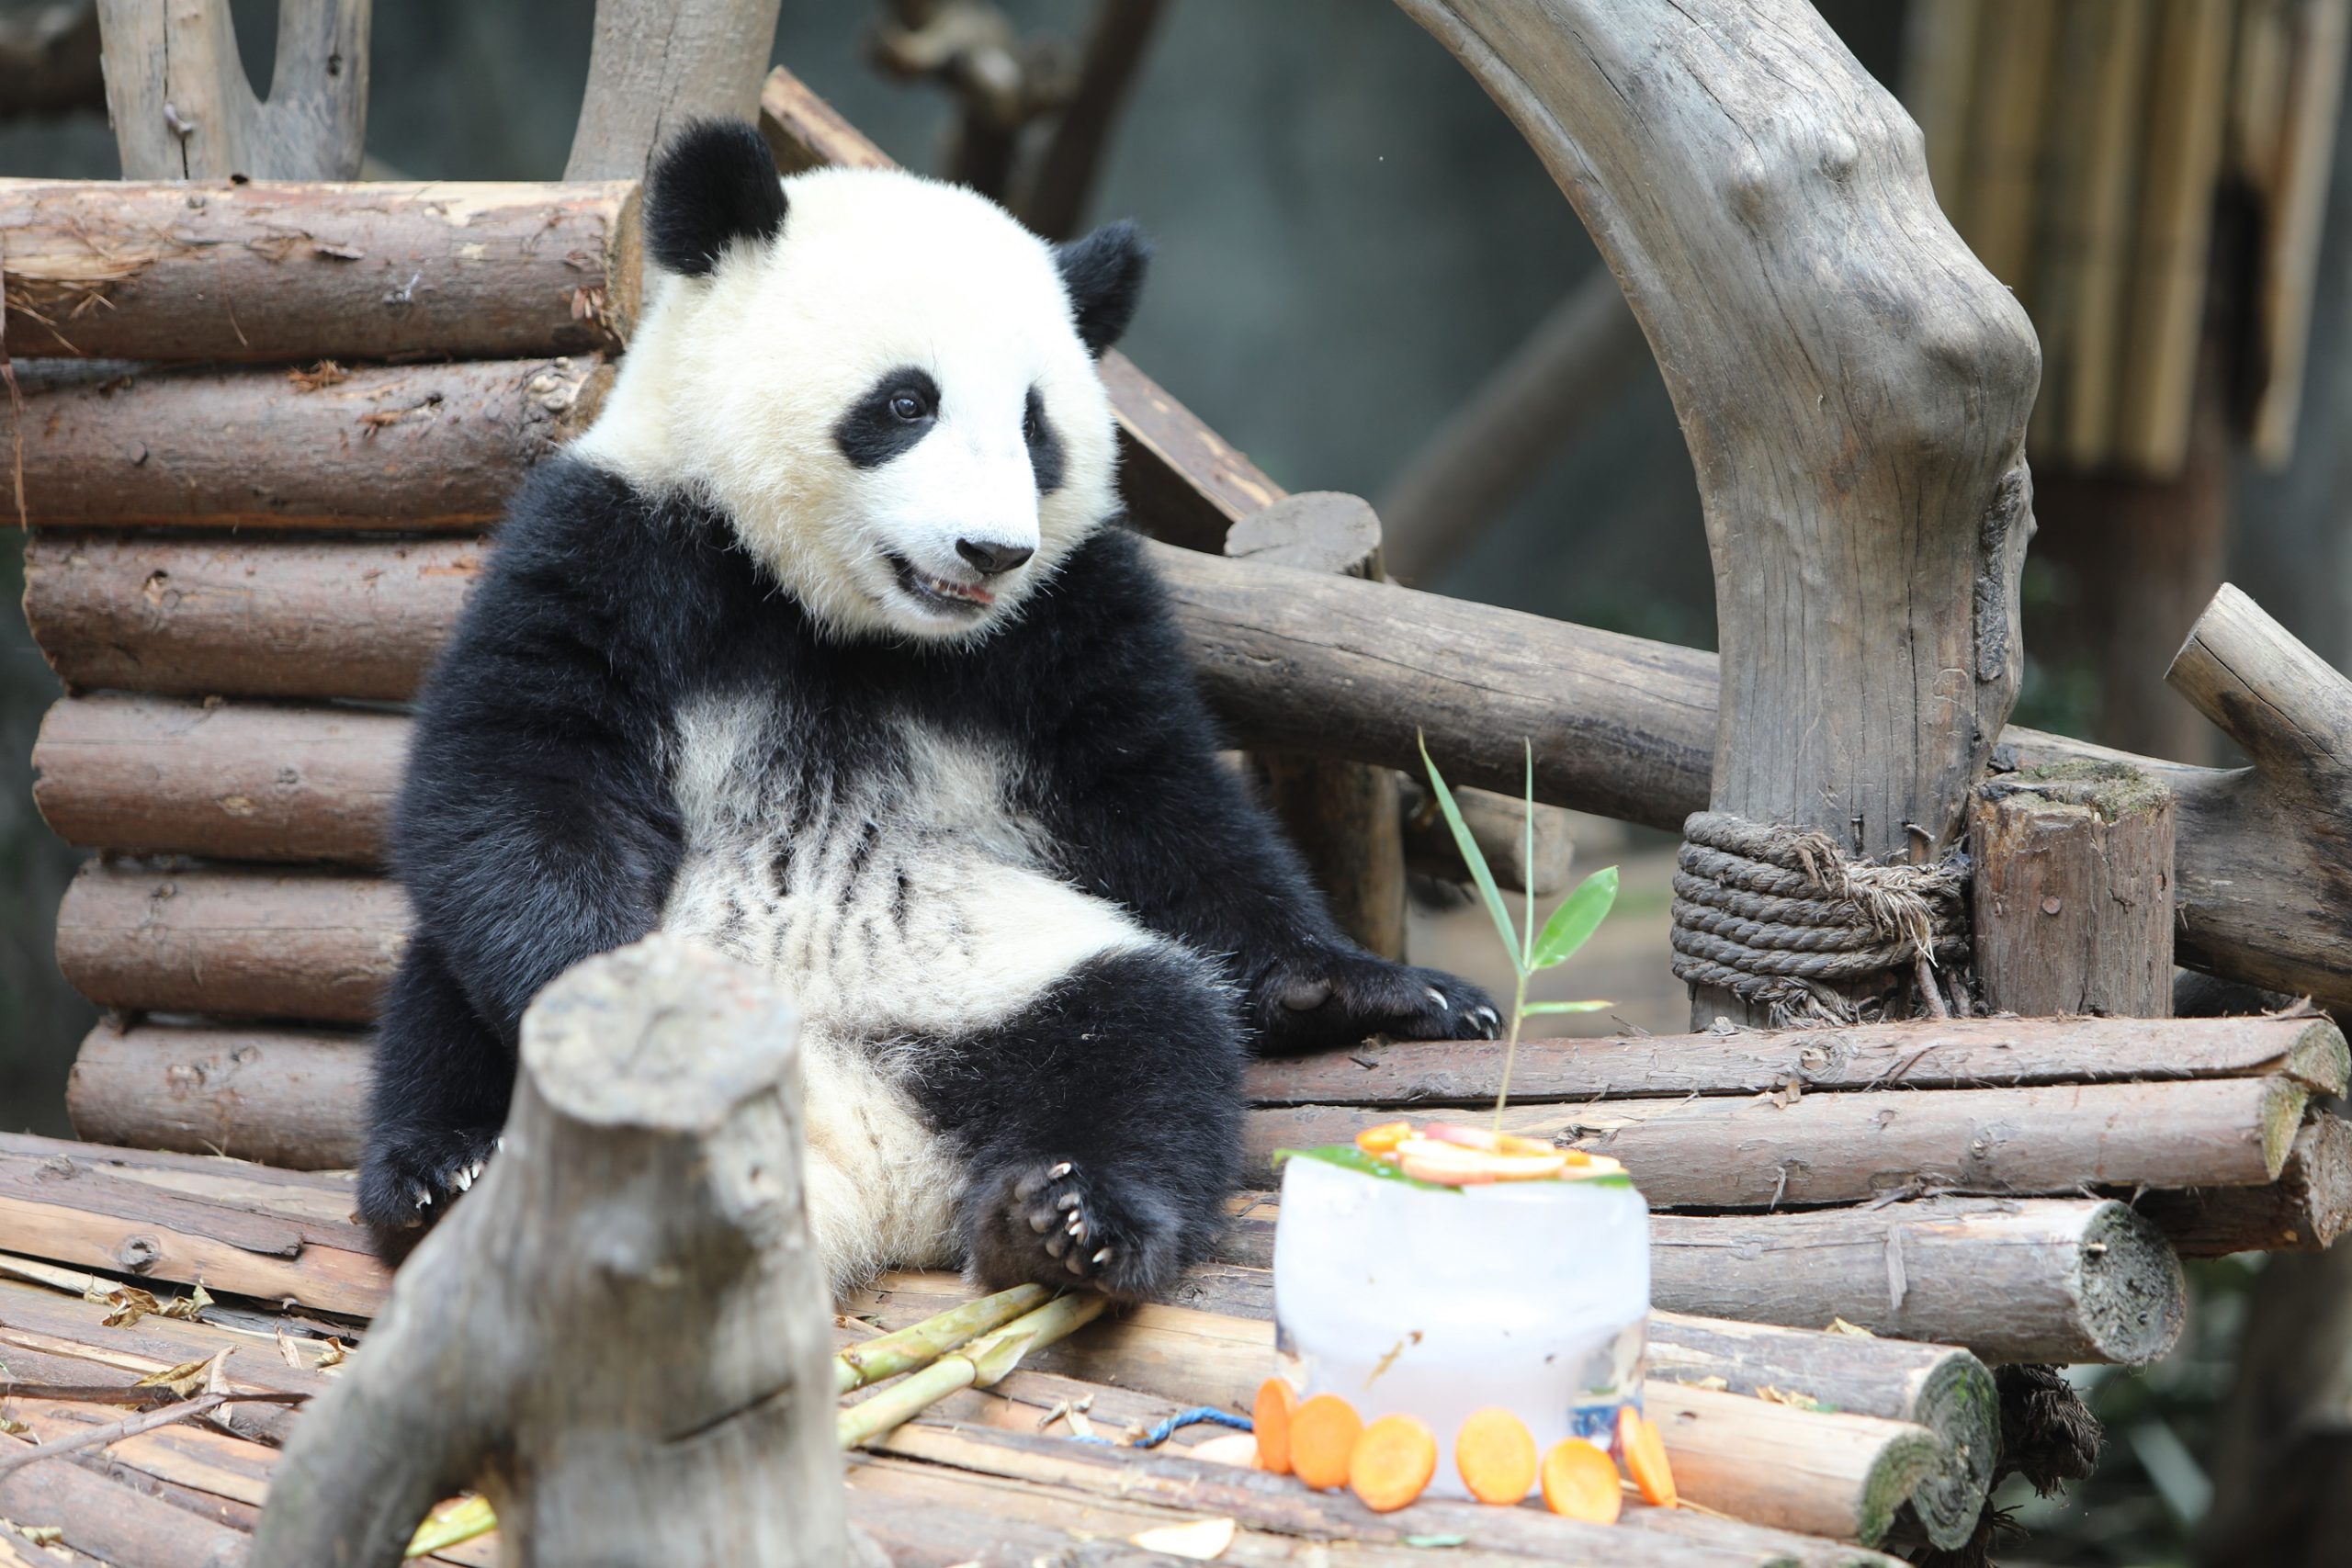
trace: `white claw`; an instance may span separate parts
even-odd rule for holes
[[[1049,1179],[1058,1180],[1069,1175],[1074,1168],[1071,1162],[1064,1161],[1054,1166],[1049,1172]]]
[[[1499,1023],[1498,1015],[1495,1009],[1488,1007],[1481,1007],[1477,1011],[1477,1015],[1490,1024]]]
[[[1113,1256],[1113,1247],[1107,1246],[1094,1254],[1091,1260],[1093,1264],[1100,1266],[1107,1263]]]
[[[1440,1010],[1450,1010],[1450,1005],[1445,996],[1434,987],[1425,987],[1426,994]]]
[[[494,1149],[498,1152],[503,1152],[507,1146],[505,1139],[502,1133],[494,1141]]]
[[[420,1186],[413,1189],[415,1207],[422,1208],[429,1206],[433,1201],[433,1195],[430,1190]]]
[[[462,1168],[455,1173],[454,1179],[455,1184],[460,1191],[469,1190],[473,1178],[470,1170]]]
[[[1056,1207],[1060,1210],[1068,1211],[1076,1209],[1082,1200],[1078,1193],[1067,1193],[1056,1200]]]
[[[1082,1237],[1085,1230],[1085,1224],[1081,1215],[1072,1213],[1066,1228],[1069,1235],[1074,1237]]]

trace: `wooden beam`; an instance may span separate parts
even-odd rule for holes
[[[82,356],[150,362],[513,358],[618,351],[637,314],[640,281],[630,184],[209,182],[190,184],[0,179],[0,278],[6,278],[9,353],[20,357]]]

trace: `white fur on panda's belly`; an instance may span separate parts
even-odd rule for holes
[[[907,1086],[923,1068],[921,1040],[960,1035],[1009,1020],[1089,958],[1163,944],[1124,911],[1040,872],[1035,829],[1007,807],[1007,761],[910,723],[898,726],[893,765],[860,777],[807,763],[759,705],[706,700],[680,715],[673,778],[687,846],[661,923],[773,975],[800,1009],[811,1223],[839,1289],[885,1266],[935,1267],[954,1263],[953,1218],[966,1176],[953,1150],[927,1124]]]

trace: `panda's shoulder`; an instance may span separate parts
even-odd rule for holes
[[[1123,522],[1099,529],[1073,551],[1057,574],[1046,610],[1035,618],[1041,628],[1078,644],[1106,642],[1131,644],[1138,637],[1174,637],[1166,591],[1147,553],[1143,538]]]

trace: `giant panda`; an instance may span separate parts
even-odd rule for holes
[[[1113,414],[1095,365],[1134,314],[1148,249],[1125,223],[1053,248],[977,194],[898,172],[828,170],[781,179],[752,127],[706,121],[658,156],[642,192],[646,251],[662,274],[605,405],[583,435],[526,479],[418,708],[393,847],[414,926],[379,1021],[359,1210],[393,1258],[483,1170],[506,1116],[524,1006],[558,972],[656,930],[682,934],[773,975],[801,1013],[810,1224],[837,1292],[886,1266],[956,1267],[991,1288],[1030,1280],[1148,1298],[1213,1246],[1238,1167],[1244,1056],[1388,1035],[1491,1038],[1497,1012],[1475,986],[1368,954],[1336,929],[1289,845],[1226,766],[1149,565],[1117,516]]]

